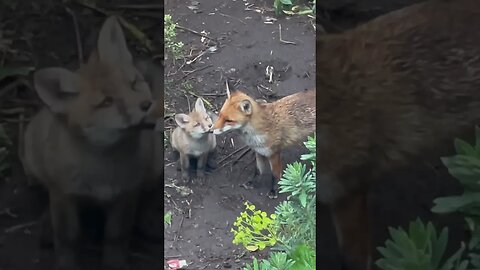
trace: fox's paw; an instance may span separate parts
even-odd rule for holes
[[[270,190],[267,195],[270,199],[274,199],[278,198],[278,194],[276,190]]]
[[[182,180],[184,184],[187,184],[191,182],[191,180],[190,176],[188,172],[183,172],[182,175]]]
[[[242,187],[248,190],[249,189],[253,189],[254,187],[254,183],[256,183],[252,180],[250,180],[240,185]]]
[[[196,180],[200,186],[201,184],[202,186],[206,184],[206,179],[207,179],[204,171],[197,171],[197,175]]]

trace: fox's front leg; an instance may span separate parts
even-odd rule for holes
[[[180,153],[180,165],[182,174],[182,178],[184,182],[190,182],[190,159],[188,155]]]
[[[55,270],[65,270],[80,269],[77,259],[78,246],[78,242],[80,234],[80,225],[76,202],[69,197],[60,193],[60,192],[49,190],[51,219],[54,237],[54,244],[56,259]]]
[[[197,162],[197,178],[198,180],[201,184],[204,183],[205,179],[205,171],[208,159],[209,152],[208,154],[208,152],[199,156]]]
[[[337,234],[337,240],[342,252],[342,270],[371,270],[371,251],[370,226],[367,202],[367,191],[362,191],[339,200],[332,205],[333,219]]]
[[[253,189],[256,184],[259,180],[257,179],[261,178],[265,178],[268,174],[268,158],[257,153],[256,154],[256,168],[254,176],[251,179],[241,185],[246,189]]]
[[[268,195],[270,197],[269,198],[273,199],[278,197],[277,192],[277,188],[278,190],[277,184],[281,177],[282,171],[282,164],[281,157],[280,153],[275,153],[269,157],[269,161],[272,173],[271,182],[271,189]]]
[[[116,201],[107,212],[106,216],[104,245],[103,250],[103,269],[108,270],[125,270],[130,269],[128,265],[128,245],[133,226],[134,225],[135,215],[138,197],[138,193],[134,191],[124,196]]]

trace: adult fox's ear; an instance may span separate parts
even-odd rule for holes
[[[247,115],[251,115],[252,113],[252,105],[250,101],[251,100],[244,100],[240,103],[239,107],[240,105],[240,110]]]

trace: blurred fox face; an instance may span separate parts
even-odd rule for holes
[[[116,20],[107,20],[100,31],[96,51],[91,55],[87,64],[75,73],[62,68],[47,68],[37,71],[34,77],[35,88],[40,97],[54,113],[65,116],[69,124],[75,127],[93,144],[106,145],[114,143],[123,135],[125,130],[141,123],[146,116],[152,104],[151,90],[140,73],[134,66],[132,57],[127,48],[122,29]]]
[[[210,132],[213,125],[212,117],[208,114],[204,106],[202,99],[198,98],[195,105],[195,109],[188,115],[184,114],[178,114],[175,116],[175,120],[178,126],[180,127],[192,137],[195,138],[199,138]]]

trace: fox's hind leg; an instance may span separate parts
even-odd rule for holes
[[[71,198],[57,191],[49,190],[50,200],[50,209],[54,238],[54,244],[56,256],[56,261],[55,270],[65,270],[80,269],[77,255],[78,249],[78,243],[80,235],[80,225],[76,202]]]

